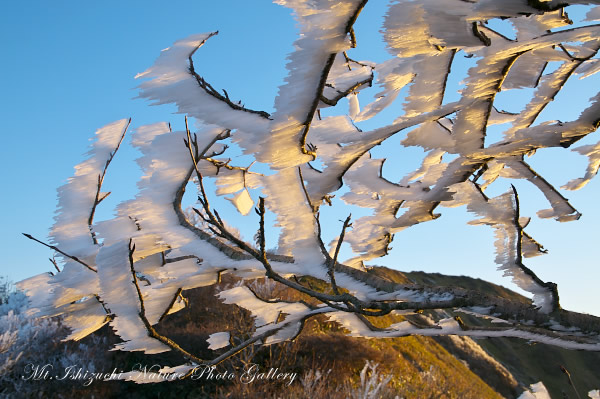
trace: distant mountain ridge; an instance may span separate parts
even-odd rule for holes
[[[473,340],[468,337],[434,337],[434,339],[457,358],[467,361],[472,371],[503,396],[510,397],[522,391],[523,387],[542,380],[552,397],[576,396],[560,366],[564,367],[570,372],[571,377],[579,392],[587,392],[600,386],[600,353],[592,352],[567,350],[543,344],[529,343],[523,340],[507,338],[492,338]],[[437,273],[413,272],[402,272],[379,266],[369,270],[379,277],[397,283],[404,284],[411,283],[429,286],[454,286],[477,290],[508,299],[531,303],[529,299],[504,287],[480,279],[464,276],[450,276]],[[481,356],[480,349],[488,356]],[[479,347],[473,347],[472,342]]]

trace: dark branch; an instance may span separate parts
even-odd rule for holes
[[[179,257],[171,258],[164,258],[164,264],[172,263],[177,262],[188,259],[196,259],[198,264],[202,263],[203,259],[198,257],[194,255],[184,255]]]
[[[119,148],[131,123],[131,119],[130,117],[127,123],[114,150],[111,152],[109,157],[105,164],[104,168],[102,172],[98,177],[97,189],[96,192],[94,202],[92,206],[88,220],[88,224],[94,245],[98,245],[98,242],[94,232],[92,230],[92,226],[96,208],[100,202],[106,198],[111,193],[109,192],[101,196],[101,188],[108,168]]]
[[[346,97],[350,94],[356,91],[361,87],[365,85],[371,86],[374,77],[372,73],[371,76],[368,78],[356,83],[347,89],[342,91],[335,89],[338,93],[333,99],[330,99],[321,94],[320,100],[324,103],[331,106],[335,106],[342,99]]]
[[[258,213],[260,217],[259,226],[259,242],[260,256],[263,263],[268,262],[266,254],[266,248],[265,225],[265,205],[263,197],[259,197],[259,202]]]
[[[129,241],[129,260],[130,268],[133,280],[132,282],[136,289],[140,305],[140,310],[139,315],[147,331],[149,336],[156,339],[182,355],[186,359],[199,363],[203,363],[203,360],[186,351],[173,341],[157,332],[146,317],[146,314],[143,296],[137,280],[137,278],[134,266],[133,255],[135,251],[135,245],[131,238]]]
[[[81,264],[90,270],[97,273],[97,270],[86,263],[75,256],[70,255],[64,252],[55,246],[47,244],[35,238],[29,234],[25,233],[22,233],[24,236],[45,246],[51,249],[52,249],[66,257],[71,259]]]
[[[161,322],[169,313],[171,311],[177,300],[181,295],[182,291],[182,290],[181,286],[177,291],[173,298],[163,313],[158,320],[158,322]]]
[[[341,247],[345,236],[345,232],[347,228],[351,226],[350,220],[352,219],[350,214],[345,220],[339,237],[337,243],[335,250],[334,255],[329,265],[328,269],[328,273],[334,294],[339,295],[339,291],[336,283],[335,276],[335,268]]]
[[[328,58],[322,70],[321,77],[312,103],[305,119],[302,124],[304,127],[300,140],[300,145],[301,151],[305,154],[316,158],[316,153],[306,148],[306,138],[310,129],[310,126],[322,97],[323,91],[326,85],[328,77],[335,60],[337,53],[331,53]],[[368,1],[369,0],[363,0],[358,6],[347,22],[344,32],[346,34],[350,33],[354,24],[362,10]]]
[[[478,29],[478,22],[473,22],[472,25],[472,31],[474,35],[475,36],[486,46],[490,46],[491,44],[491,39],[484,34],[483,32]]]
[[[53,258],[49,258],[49,260],[53,265],[57,271],[59,274],[60,272],[60,270],[55,259],[54,260],[54,256]]]
[[[198,49],[205,44],[208,39],[218,34],[218,31],[212,33],[195,48],[190,54],[188,58],[189,62],[189,72],[196,80],[198,84],[206,93],[228,105],[232,109],[258,115],[263,118],[268,119],[270,118],[270,114],[264,111],[258,111],[246,108],[231,101],[228,96],[226,91],[224,91],[225,97],[216,90],[202,77],[195,71],[193,56]]]
[[[515,209],[513,222],[518,234],[516,253],[517,254],[516,265],[526,274],[539,286],[546,288],[552,295],[552,313],[560,309],[559,296],[557,286],[555,283],[542,281],[534,272],[523,264],[522,259],[522,249],[523,229],[520,223],[520,209],[518,193],[514,185],[511,185],[514,197],[515,205]]]

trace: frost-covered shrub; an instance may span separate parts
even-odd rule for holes
[[[7,278],[2,276],[0,276],[0,305],[5,304],[8,300],[9,296],[15,291],[15,288],[11,281]]]
[[[12,290],[3,298],[0,311],[0,397],[12,398],[18,393],[18,397],[52,397],[54,392],[69,392],[77,385],[82,387],[86,380],[74,381],[64,377],[61,382],[54,379],[63,377],[68,369],[81,369],[92,373],[97,370],[97,366],[103,367],[107,364],[106,355],[107,345],[104,338],[97,336],[90,336],[85,343],[62,343],[61,341],[68,333],[68,329],[62,325],[59,318],[32,318],[27,315],[29,301],[22,292]],[[43,371],[50,371],[47,377],[43,377]]]
[[[388,389],[388,385],[392,378],[392,375],[385,375],[378,371],[377,369],[379,365],[373,362],[367,361],[360,373],[360,381],[357,387],[352,387],[351,385],[347,385],[347,390],[350,398],[355,399],[366,399],[389,398],[394,398],[392,392]]]
[[[6,302],[0,305],[0,381],[5,388],[1,393],[26,390],[26,386],[32,383],[23,379],[27,364],[43,366],[49,362],[48,347],[56,345],[56,341],[60,341],[60,335],[64,334],[64,330],[55,319],[34,319],[27,317],[26,313],[28,302],[27,298],[22,292],[12,292],[5,298]]]
[[[330,369],[325,372],[321,372],[320,370],[312,370],[312,369],[307,372],[300,378],[300,382],[303,390],[304,395],[307,397],[323,397],[324,393],[328,390],[328,385],[327,378],[332,370]]]

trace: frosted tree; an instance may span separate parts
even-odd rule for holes
[[[346,328],[350,335],[366,337],[455,334],[476,337],[517,337],[573,349],[600,350],[600,318],[562,310],[556,283],[542,281],[523,259],[545,253],[542,246],[524,231],[530,219],[521,215],[517,190],[508,183],[504,194],[491,198],[485,192],[498,179],[526,179],[536,186],[551,204],[537,215],[563,222],[579,219],[580,213],[526,161],[540,148],[567,148],[596,130],[600,122],[600,94],[595,95],[576,120],[540,122],[538,116],[574,75],[584,78],[600,70],[597,53],[600,48],[600,7],[589,7],[588,22],[572,27],[563,2],[536,0],[417,0],[391,1],[382,32],[392,59],[379,64],[350,58],[358,40],[352,28],[368,0],[277,0],[292,10],[301,29],[272,113],[250,109],[213,87],[202,75],[202,46],[218,32],[195,35],[176,42],[161,53],[154,65],[140,75],[140,96],[159,104],[173,103],[186,118],[186,131],[172,131],[167,122],[133,128],[132,143],[143,155],[137,160],[144,173],[136,197],[118,205],[114,219],[94,222],[95,209],[108,194],[102,191],[103,180],[131,121],[120,120],[98,130],[87,160],[77,166],[75,175],[59,191],[59,208],[48,244],[62,263],[57,272],[38,275],[18,284],[31,299],[33,317],[63,316],[71,331],[68,339],[79,340],[108,323],[123,340],[116,349],[149,353],[177,351],[186,360],[179,366],[161,372],[188,374],[196,365],[214,365],[254,344],[271,344],[296,338],[307,319],[322,314]],[[363,262],[387,255],[393,236],[417,224],[437,219],[439,208],[465,206],[476,218],[469,223],[489,226],[495,231],[496,263],[520,288],[532,293],[533,305],[455,287],[431,287],[391,284],[366,272]],[[218,294],[225,303],[238,305],[253,313],[256,328],[249,340],[235,342],[228,332],[215,331],[208,343],[221,355],[203,360],[157,332],[154,326],[167,315],[185,307],[184,290],[215,284],[224,272],[243,280],[265,277],[314,299],[294,302],[264,297],[249,285],[237,285]],[[399,181],[391,181],[382,174],[383,159],[373,159],[370,150],[401,134],[403,147],[419,146],[428,152],[422,163]],[[370,215],[340,222],[338,237],[329,243],[323,239],[319,212],[343,191],[342,202],[371,210]],[[255,241],[247,242],[220,216],[214,199],[228,195],[246,225],[256,225]],[[501,111],[495,105],[497,92],[532,87],[533,97],[519,114]],[[600,144],[576,147],[572,150],[590,158],[584,176],[565,183],[564,190],[580,189],[595,176],[600,165]],[[459,55],[472,60],[457,101],[448,101],[448,79]],[[479,317],[483,322],[471,326],[457,317],[417,322],[411,316],[424,310],[445,310]],[[397,110],[396,120],[378,128],[362,131],[357,125],[385,111]],[[368,319],[392,312],[406,316],[407,320],[378,329]],[[274,214],[279,235],[276,251],[268,250],[266,215]],[[198,202],[191,216],[181,208],[184,191],[197,188]],[[226,154],[236,148],[254,159],[252,163],[234,165]],[[495,124],[506,126],[499,141],[486,140],[486,131]],[[301,281],[301,275],[326,281],[328,289],[320,291]],[[498,21],[513,28],[514,39],[492,29],[490,21]],[[361,91],[372,86],[381,88],[374,99],[365,98],[360,106]],[[347,242],[355,254],[341,262],[340,247]],[[576,0],[573,4],[598,4],[594,0]],[[216,188],[214,193],[207,190],[210,179]],[[392,156],[403,156],[400,148]]]

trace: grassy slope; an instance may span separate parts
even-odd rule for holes
[[[191,398],[309,398],[346,398],[360,388],[360,372],[368,361],[380,364],[378,370],[381,376],[393,375],[382,398],[393,398],[397,395],[403,398],[453,398],[460,399],[501,398],[498,394],[432,338],[424,337],[408,337],[392,339],[367,339],[350,337],[334,322],[322,315],[307,322],[303,331],[295,341],[273,346],[251,348],[218,366],[218,371],[230,370],[239,375],[248,364],[255,363],[265,370],[274,366],[285,372],[298,372],[298,380],[290,387],[275,382],[242,384],[237,379],[230,383],[220,381],[190,380],[140,385],[117,381],[97,381],[86,387],[79,381],[45,381],[29,384],[27,393],[21,391],[21,397],[51,398],[62,395],[66,397]],[[187,350],[204,359],[217,357],[220,352],[209,350],[206,340],[210,333],[217,331],[231,331],[235,337],[241,338],[250,331],[252,321],[247,312],[238,307],[221,303],[214,295],[216,287],[212,286],[188,291],[183,294],[190,300],[190,306],[177,313],[168,316],[157,326],[157,330],[175,341]],[[94,362],[100,371],[116,369],[126,371],[136,369],[136,364],[165,366],[181,364],[184,360],[177,354],[170,352],[150,356],[139,353],[106,351],[119,340],[106,325],[98,333],[106,342],[97,348],[99,356]],[[320,371],[325,376],[315,388],[307,390],[299,380],[310,372]],[[285,299],[299,299],[297,294],[283,287],[276,295]],[[58,354],[77,349],[78,344],[71,344],[72,350],[61,344]],[[377,323],[397,322],[399,316],[390,315],[387,320],[379,319]],[[86,345],[90,337],[80,342]]]
[[[568,350],[542,344],[531,345],[524,340],[503,338],[476,340],[479,345],[507,368],[522,385],[527,386],[538,381],[542,381],[553,397],[563,397],[563,392],[572,397],[576,397],[574,390],[569,385],[567,377],[560,370],[561,365],[570,371],[572,380],[580,394],[584,396],[589,390],[600,388],[600,353]],[[459,286],[465,288],[482,290],[488,293],[507,298],[530,302],[527,298],[505,288],[482,280],[463,276],[449,276],[436,273],[412,272],[404,273],[385,268],[377,267],[373,272],[382,277],[398,283],[405,283],[410,282],[426,285],[451,286]]]
[[[35,390],[35,397],[55,397],[59,393],[74,397],[164,397],[192,398],[209,397],[271,397],[290,398],[317,397],[339,398],[348,397],[349,390],[357,389],[360,383],[359,374],[367,360],[378,363],[381,375],[393,375],[386,397],[423,398],[499,398],[497,391],[508,397],[520,394],[520,390],[503,389],[496,380],[488,378],[491,370],[474,366],[473,359],[463,352],[459,357],[449,343],[427,337],[415,336],[391,339],[367,339],[348,337],[337,324],[321,316],[307,322],[303,332],[294,342],[246,350],[233,359],[219,366],[221,370],[238,370],[250,363],[257,363],[264,368],[277,367],[288,372],[297,372],[301,376],[318,370],[326,376],[309,394],[298,380],[290,388],[270,382],[245,385],[205,381],[183,381],[142,386],[123,382],[95,382],[88,387],[75,383],[46,381]],[[575,397],[557,364],[562,364],[570,370],[574,381],[583,397],[588,390],[600,388],[600,354],[560,350],[542,345],[529,346],[522,340],[492,339],[478,341],[488,352],[502,363],[524,386],[542,380],[554,396],[561,397],[561,390],[565,390],[571,397]],[[187,350],[205,359],[215,358],[219,352],[209,350],[206,341],[210,333],[217,331],[231,331],[239,338],[250,331],[252,320],[244,310],[236,306],[224,305],[214,297],[216,286],[187,291],[185,295],[190,301],[190,306],[179,312],[168,316],[156,327],[159,331],[178,343]],[[371,272],[390,281],[401,283],[415,282],[436,285],[454,285],[486,291],[513,298],[517,294],[498,286],[474,279],[421,273],[404,273],[384,268],[374,268]],[[131,370],[137,362],[147,365],[159,364],[163,366],[181,364],[181,357],[173,353],[145,356],[139,353],[105,352],[109,347],[108,343],[105,348],[97,348],[99,353],[107,353],[106,358],[97,359],[100,370]],[[401,316],[390,315],[370,321],[380,327],[402,320]],[[299,294],[281,287],[275,296],[291,300],[300,300]],[[106,326],[98,333],[112,344],[119,341]],[[311,281],[312,286],[326,288],[320,281]]]
[[[334,389],[326,395],[333,398],[334,392],[349,381],[356,386],[358,382],[358,376],[366,361],[373,361],[380,364],[379,370],[385,375],[394,374],[389,385],[398,396],[408,398],[500,398],[498,394],[486,384],[463,363],[453,356],[433,339],[426,337],[408,337],[393,339],[367,339],[348,337],[336,323],[328,321],[324,316],[309,321],[296,341],[281,348],[261,349],[253,355],[250,361],[296,371],[301,375],[312,369],[326,373],[331,370],[327,377],[328,385]],[[211,288],[202,288],[186,294],[195,305],[167,318],[163,327],[174,340],[180,339],[185,348],[186,337],[192,331],[205,338],[209,332],[236,329],[243,313],[239,309],[234,311],[232,319],[231,307],[223,305],[214,298]],[[291,300],[295,294],[284,289],[277,295]],[[213,324],[215,314],[221,314],[219,326]],[[190,345],[190,349],[201,350],[200,346]],[[378,320],[382,323],[394,322],[399,320]],[[311,281],[313,287],[319,282]]]
[[[564,392],[570,397],[578,397],[569,385],[567,376],[560,371],[561,364],[570,372],[573,383],[581,395],[585,397],[588,391],[600,388],[600,355],[596,352],[575,351],[563,349],[541,344],[529,345],[525,340],[507,339],[488,339],[477,341],[481,346],[509,369],[515,378],[525,384],[529,384],[542,381],[553,397],[561,398]]]

